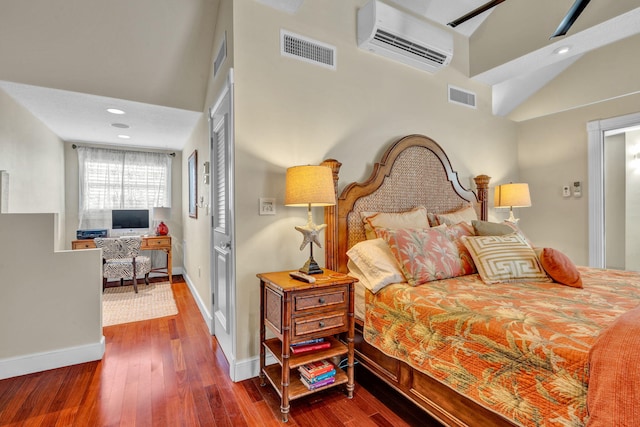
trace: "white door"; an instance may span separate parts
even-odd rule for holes
[[[212,171],[212,188],[211,269],[212,308],[214,324],[213,328],[216,338],[230,365],[230,378],[235,381],[235,267],[233,189],[233,155],[234,151],[233,132],[233,70],[231,68],[224,88],[210,112],[211,157]]]

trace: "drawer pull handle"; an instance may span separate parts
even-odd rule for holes
[[[325,323],[322,321],[319,322],[319,327],[322,328],[325,326]]]
[[[325,302],[325,300],[322,296],[320,299],[319,297],[319,302],[320,304],[324,304]]]

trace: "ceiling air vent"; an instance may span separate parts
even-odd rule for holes
[[[448,87],[448,94],[449,102],[458,104],[473,108],[476,108],[476,94],[450,85]]]
[[[335,70],[336,68],[336,47],[283,30],[281,30],[281,55],[293,58]]]

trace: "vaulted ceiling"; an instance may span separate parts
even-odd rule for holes
[[[213,36],[219,0],[63,0],[0,0],[0,87],[43,121],[64,140],[181,149],[203,110],[213,51]],[[603,0],[591,2],[565,37],[548,39],[575,0],[507,0],[491,10],[453,29],[470,39],[470,77],[493,86],[495,114],[505,115],[572,64],[586,52],[631,36],[640,32],[640,8],[637,0]],[[386,0],[390,4],[446,27],[447,23],[482,4],[486,0]],[[239,1],[258,1],[293,13],[306,2],[323,0],[234,0]],[[106,107],[117,107],[129,113],[119,118],[105,117]],[[117,138],[124,131],[110,123],[129,124],[130,141]],[[572,50],[564,56],[552,54],[555,49],[567,45]]]

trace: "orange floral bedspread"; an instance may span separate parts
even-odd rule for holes
[[[640,304],[640,273],[579,267],[585,288],[573,288],[553,283],[524,283],[484,284],[477,274],[431,282],[415,287],[404,284],[389,285],[376,294],[367,292],[364,339],[388,355],[404,361],[486,407],[523,426],[581,426],[587,422],[588,354],[599,334],[620,316]]]

